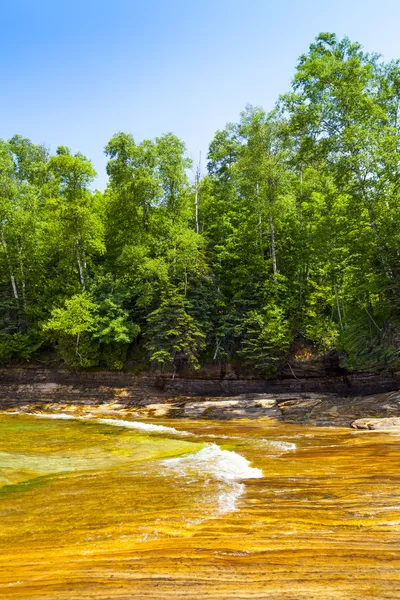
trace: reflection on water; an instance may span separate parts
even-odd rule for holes
[[[144,423],[119,414],[102,416],[100,412],[71,419],[72,409],[59,419],[19,414],[0,414],[0,597],[36,599],[136,598],[241,599],[271,598],[276,599],[379,599],[400,598],[400,437],[388,434],[277,424],[271,421],[201,422],[182,420]]]

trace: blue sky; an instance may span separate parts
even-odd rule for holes
[[[92,160],[99,174],[96,184],[101,189],[106,183],[104,147],[115,131],[131,132],[137,141],[171,131],[185,141],[189,153],[196,161],[200,150],[203,155],[203,169],[208,145],[216,130],[237,119],[248,102],[271,110],[279,94],[288,90],[298,58],[320,31],[335,31],[340,38],[345,35],[362,43],[366,50],[381,53],[386,60],[400,57],[400,0],[280,0],[141,0],[0,0],[0,138],[8,138],[16,132],[48,146],[52,152],[59,145],[69,145],[73,151],[81,151]]]

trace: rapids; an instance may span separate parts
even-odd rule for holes
[[[8,599],[140,599],[144,598],[203,599],[389,599],[400,598],[400,437],[387,433],[354,431],[347,429],[288,425],[268,420],[213,421],[169,420],[149,423],[91,408],[91,413],[72,409],[62,413],[0,413],[0,597]]]

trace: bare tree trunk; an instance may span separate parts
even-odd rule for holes
[[[273,216],[273,207],[275,203],[276,183],[272,177],[270,177],[268,182],[269,186],[269,217],[270,231],[271,253],[272,262],[273,270],[273,274],[275,278],[277,271],[276,246],[275,243],[275,232]]]
[[[259,185],[257,182],[256,187],[256,191],[258,202],[257,201],[258,221],[259,234],[260,242],[260,246],[262,258],[264,259],[264,248],[263,233],[262,229],[263,225],[262,220],[262,216],[259,199]]]
[[[22,249],[20,244],[18,241],[18,247],[19,261],[21,276],[22,296],[24,308],[26,308],[26,292],[25,294],[26,288],[26,284],[25,280],[23,263],[22,256]]]
[[[6,241],[4,237],[3,231],[1,231],[1,235],[2,243],[6,256],[6,258],[9,269],[11,283],[14,297],[17,301],[19,299],[17,287],[15,277],[13,271],[12,266],[9,255]]]
[[[82,248],[82,254],[83,264],[84,272],[86,272],[87,268],[86,256],[84,248]]]
[[[79,273],[80,280],[83,291],[85,291],[85,280],[84,269],[80,255],[79,242],[78,238],[76,238],[76,251],[77,261]]]
[[[80,333],[77,334],[76,343],[76,348],[75,346],[76,354],[77,356],[81,356],[79,352],[80,335]]]
[[[334,284],[334,288],[337,306],[338,315],[340,324],[341,331],[343,332],[343,326],[339,300],[336,284]]]
[[[277,273],[277,267],[276,254],[275,241],[275,237],[274,224],[272,214],[270,216],[270,224],[271,246],[271,252],[273,268],[273,271],[274,277]]]
[[[217,357],[219,352],[220,344],[221,343],[219,339],[216,344],[215,350],[213,358],[214,361]]]
[[[196,169],[195,178],[195,224],[196,232],[198,235],[199,231],[199,210],[198,212],[199,206],[199,189],[201,174],[201,151],[199,157],[199,162]]]
[[[199,225],[198,206],[198,197],[199,195],[198,190],[196,187],[195,198],[195,224],[196,232],[198,235],[199,231]]]
[[[380,333],[382,333],[382,329],[379,327],[366,307],[364,305],[364,309],[371,320]]]

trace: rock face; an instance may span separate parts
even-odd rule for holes
[[[358,423],[360,419],[390,419],[400,416],[400,392],[378,393],[400,388],[400,380],[395,377],[380,378],[376,375],[366,374],[344,378],[324,378],[268,380],[244,379],[174,379],[147,374],[136,376],[128,373],[96,372],[76,373],[58,370],[34,369],[0,369],[0,409],[19,409],[29,410],[66,405],[112,405],[117,408],[127,410],[139,417],[185,418],[200,419],[271,418],[288,422],[321,425],[350,426],[353,422]],[[375,391],[374,395],[361,395]],[[376,427],[365,425],[369,430]]]
[[[76,372],[59,369],[31,368],[0,368],[0,399],[13,397],[38,399],[53,396],[53,398],[91,398],[98,401],[107,401],[117,397],[122,397],[135,402],[153,397],[163,398],[177,396],[209,397],[224,396],[235,396],[241,394],[293,394],[304,393],[337,394],[345,397],[359,395],[388,392],[400,388],[400,373],[390,374],[379,374],[366,372],[351,374],[319,370],[308,365],[308,370],[303,369],[302,375],[297,365],[298,377],[294,366],[287,374],[275,379],[264,379],[245,372],[241,373],[230,369],[224,374],[211,370],[173,378],[167,374],[144,373],[140,375],[122,372],[100,371],[88,371]]]
[[[396,432],[400,432],[400,417],[388,417],[386,418],[365,418],[356,420],[352,423],[352,427],[356,429],[371,430],[381,431]]]

